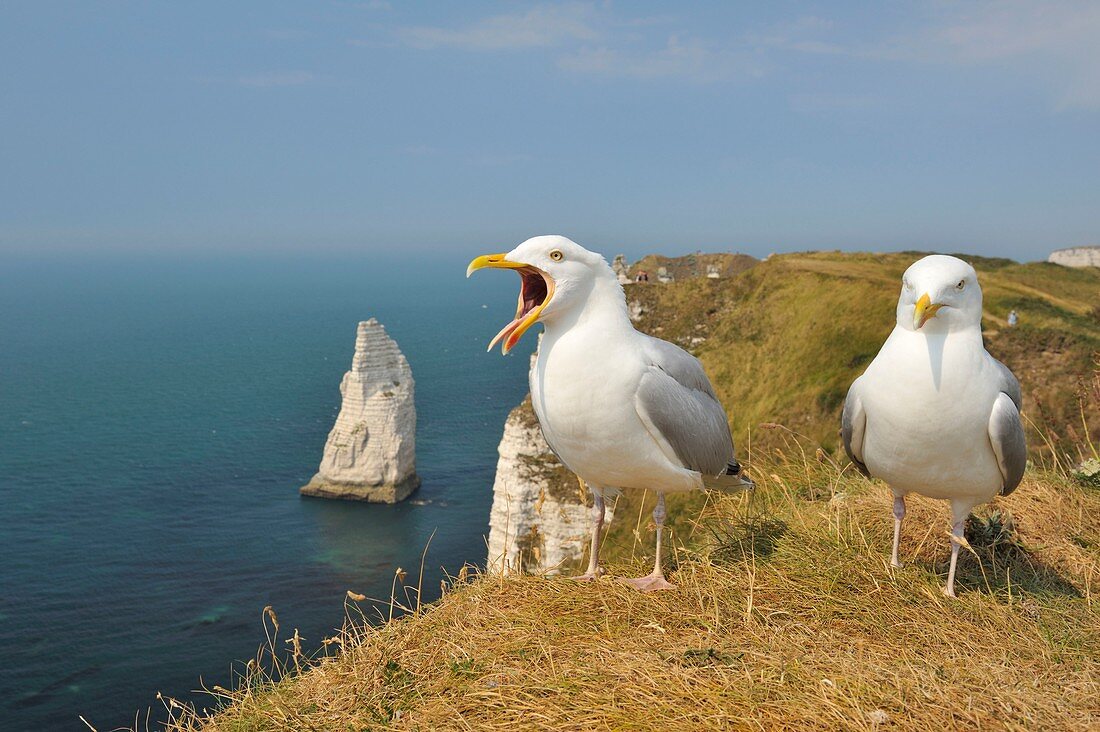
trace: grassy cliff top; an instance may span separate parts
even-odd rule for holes
[[[567,578],[471,576],[455,583],[440,602],[377,628],[355,617],[328,648],[336,651],[294,677],[275,683],[258,676],[220,698],[230,705],[210,719],[179,715],[174,730],[218,730],[659,729],[1095,729],[1100,723],[1100,601],[1100,523],[1100,494],[1056,475],[1030,473],[1018,490],[970,526],[971,549],[960,560],[958,601],[940,595],[948,549],[943,505],[928,500],[910,499],[902,550],[904,570],[888,568],[891,521],[888,489],[863,479],[793,437],[781,455],[758,459],[758,490],[752,497],[718,499],[672,523],[676,591],[643,595],[607,577],[597,584],[579,584]],[[653,535],[644,517],[637,523],[641,544],[608,567],[615,576],[648,572]]]
[[[949,551],[945,505],[916,497],[908,501],[900,571],[888,568],[892,521],[888,488],[860,477],[837,454],[836,420],[844,394],[892,328],[900,274],[918,255],[812,253],[775,256],[719,279],[681,278],[669,285],[628,285],[627,294],[640,310],[639,328],[681,344],[701,357],[731,418],[741,455],[759,486],[751,497],[687,496],[669,502],[674,591],[645,596],[609,578],[591,586],[560,577],[486,577],[463,573],[440,601],[388,623],[372,626],[349,599],[349,622],[313,660],[296,652],[287,665],[296,672],[278,681],[253,669],[236,691],[217,690],[223,709],[209,717],[176,708],[174,730],[555,729],[1094,729],[1100,726],[1100,583],[1100,488],[1074,481],[1065,467],[1099,435],[1100,271],[996,260],[975,260],[985,293],[987,345],[1017,373],[1023,385],[1034,462],[1017,492],[979,510],[968,526],[969,547],[960,558],[957,601],[940,595]],[[649,496],[628,494],[621,498],[605,544],[613,576],[648,572],[653,544]],[[1022,319],[1010,330],[1004,319],[1014,307]]]

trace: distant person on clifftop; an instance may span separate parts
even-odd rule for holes
[[[1015,327],[1018,322],[1018,315],[1016,311],[1012,310],[1008,315],[1007,322],[1009,327]]]

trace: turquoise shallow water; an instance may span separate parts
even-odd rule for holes
[[[263,640],[261,609],[272,604],[285,628],[299,627],[310,649],[342,621],[345,590],[386,598],[395,566],[415,568],[432,532],[425,584],[429,596],[437,595],[441,566],[455,573],[463,562],[483,563],[497,442],[508,410],[523,397],[530,342],[507,358],[483,353],[489,337],[512,316],[518,281],[500,272],[464,281],[465,258],[428,256],[382,262],[367,258],[212,258],[204,260],[0,259],[0,722],[0,729],[85,729],[76,716],[81,713],[100,730],[132,723],[135,712],[156,704],[156,691],[191,700],[201,678],[208,685],[229,681],[231,661],[250,658]],[[388,506],[301,499],[296,490],[314,473],[339,403],[338,384],[351,359],[357,321],[378,316],[406,354],[417,382],[419,491],[414,502]]]

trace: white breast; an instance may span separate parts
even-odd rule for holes
[[[861,379],[860,395],[867,418],[862,455],[871,474],[886,481],[898,493],[914,492],[942,499],[972,499],[975,503],[987,501],[1000,490],[1002,478],[988,435],[989,418],[999,389],[990,358],[981,343],[980,334],[930,336],[897,328]]]
[[[690,490],[696,488],[696,474],[670,462],[647,431],[637,413],[634,396],[646,365],[642,358],[636,332],[612,333],[598,327],[575,326],[560,334],[549,327],[544,335],[530,379],[533,406],[547,441],[566,465],[587,482],[595,486],[610,488],[645,488],[666,491]]]

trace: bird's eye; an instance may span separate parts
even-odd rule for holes
[[[564,257],[563,253],[559,250],[555,249],[550,252],[549,255],[552,260],[558,262],[562,261]]]
[[[963,280],[961,280],[957,283],[956,288],[958,291],[962,291],[964,289],[966,282],[964,278]]]

